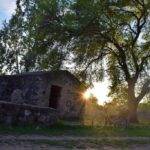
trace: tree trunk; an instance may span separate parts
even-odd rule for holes
[[[138,123],[138,118],[137,114],[138,102],[137,102],[134,100],[130,101],[128,103],[128,118],[130,123]]]
[[[137,110],[138,106],[138,102],[135,96],[135,89],[134,91],[135,87],[136,80],[133,78],[134,79],[130,79],[128,82],[128,119],[130,123],[138,123]]]

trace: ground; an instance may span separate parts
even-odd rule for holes
[[[67,136],[62,136],[64,135],[58,136],[53,136],[33,135],[14,135],[6,134],[0,136],[0,150],[47,150],[54,149],[52,150],[58,149],[62,150],[69,149],[102,149],[109,150],[130,149],[135,150],[133,149],[140,150],[149,150],[150,148],[150,138],[148,137],[124,137],[119,138],[115,137],[102,137],[97,138],[91,137],[87,137]]]
[[[53,150],[82,149],[88,149],[93,150],[97,149],[108,150],[120,150],[124,149],[128,150],[149,150],[150,148],[150,127],[149,125],[143,126],[133,126],[126,129],[125,128],[103,127],[92,127],[78,126],[56,125],[57,126],[49,127],[36,127],[32,126],[18,127],[10,127],[0,126],[0,150]]]

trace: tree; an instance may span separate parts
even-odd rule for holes
[[[84,65],[85,67],[84,71],[90,74],[92,73],[90,67],[94,68],[94,70],[98,70],[99,66],[97,67],[96,63],[100,63],[104,58],[107,62],[107,63],[104,67],[108,74],[110,80],[112,84],[111,89],[112,92],[116,92],[120,84],[127,86],[128,103],[128,107],[129,117],[130,122],[137,122],[137,108],[139,103],[143,98],[146,94],[150,92],[149,64],[150,60],[150,40],[149,42],[150,30],[149,26],[150,24],[150,2],[146,0],[128,1],[124,0],[118,1],[94,1],[94,4],[90,1],[77,0],[73,5],[72,15],[74,15],[76,19],[76,28],[75,32],[70,33],[73,40],[72,41],[74,47],[73,51],[77,57],[76,62],[82,63],[82,69]]]
[[[16,3],[17,5],[16,11],[15,15],[12,15],[12,16],[8,23],[5,21],[2,28],[0,32],[1,32],[0,40],[4,50],[3,51],[3,63],[0,64],[4,64],[3,65],[2,69],[4,73],[8,72],[13,74],[14,73],[20,73],[21,71],[21,67],[22,67],[20,63],[21,63],[21,59],[24,52],[23,45],[23,41],[22,20],[22,13],[18,3]]]
[[[97,99],[91,94],[89,99],[85,101],[85,103],[84,110],[82,116],[82,120],[85,125],[89,125],[94,126],[98,124],[100,124],[100,120],[102,124],[102,120],[100,115],[102,115],[102,106],[99,106],[97,102]]]
[[[3,72],[13,74],[23,72],[47,70],[57,70],[63,67],[63,62],[66,58],[66,52],[55,39],[50,37],[51,31],[55,31],[55,27],[57,28],[55,21],[55,17],[57,13],[57,1],[53,0],[54,1],[43,0],[45,1],[27,0],[16,0],[16,4],[17,6],[15,12],[12,16],[8,23],[5,22],[3,27],[0,32],[1,32],[0,41],[3,48],[1,51],[3,54],[3,58],[1,57],[0,59],[4,59],[1,63],[2,68]],[[50,25],[48,29],[44,27],[47,20],[51,20],[52,25]],[[48,13],[52,12],[52,18],[48,18],[47,12]],[[50,5],[52,7],[46,7]],[[53,24],[53,29],[51,28]]]
[[[4,58],[5,50],[5,49],[1,40],[0,41],[0,73],[2,74],[3,73],[3,69],[5,64],[4,65],[5,56]],[[4,33],[1,31],[0,32],[0,39],[1,39]]]
[[[19,0],[20,8],[21,6],[24,15],[23,18],[23,22],[24,26],[23,29],[26,34],[24,37],[24,41],[26,48],[26,53],[23,58],[25,66],[25,71],[33,70],[31,69],[34,68],[34,70],[58,70],[63,67],[63,61],[65,61],[67,54],[64,48],[63,47],[56,39],[60,38],[59,32],[60,26],[61,26],[59,22],[60,18],[60,12],[59,5],[57,0],[46,0],[42,1],[32,0]],[[31,64],[29,60],[33,61],[35,61]]]
[[[150,30],[149,26],[150,24],[150,2],[147,0],[132,0],[130,1],[126,0],[116,1],[112,0],[110,1],[106,0],[102,1],[91,1],[77,0],[72,2],[71,3],[69,9],[68,8],[63,17],[62,33],[64,36],[67,40],[66,45],[69,45],[68,50],[74,53],[76,57],[75,61],[78,66],[79,70],[82,70],[82,73],[86,73],[93,76],[95,73],[98,78],[100,68],[104,68],[108,75],[111,82],[111,92],[117,92],[118,87],[121,85],[126,86],[127,92],[129,118],[130,122],[137,122],[137,108],[139,103],[143,98],[150,90],[149,66],[150,56],[150,40],[149,42]],[[104,65],[100,63],[105,59],[106,64]]]

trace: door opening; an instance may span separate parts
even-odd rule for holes
[[[58,86],[54,85],[51,86],[51,91],[49,99],[49,107],[56,109],[57,109],[58,103],[59,97],[60,99],[61,90],[62,88]]]

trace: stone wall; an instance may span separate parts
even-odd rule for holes
[[[48,82],[49,84],[47,89],[49,90],[51,85],[56,85],[62,87],[60,98],[58,102],[58,107],[57,109],[59,113],[59,116],[64,119],[79,119],[81,116],[82,111],[84,103],[82,97],[82,92],[80,88],[81,83],[70,73],[68,72],[63,71],[65,72],[61,72],[60,74],[55,72],[51,73],[51,77],[49,74],[46,74],[45,76],[47,80],[47,84]],[[48,93],[48,92],[49,91],[45,92]]]
[[[27,105],[14,104],[10,102],[6,102],[0,101],[0,123],[8,125],[32,125],[32,124],[36,125],[40,125],[49,126],[57,122],[58,120],[58,115],[57,111],[51,108],[45,107],[39,107],[35,106]]]
[[[54,85],[59,86],[62,88],[60,97],[58,101],[58,105],[57,110],[59,112],[59,116],[63,118],[79,118],[81,115],[81,110],[83,106],[83,102],[81,98],[82,91],[80,91],[80,84],[81,84],[70,72],[60,70],[62,71],[44,72],[38,72],[30,73],[15,75],[6,75],[0,76],[0,101],[13,102],[11,103],[18,104],[25,104],[43,107],[49,107],[49,102],[51,91],[51,87]]]
[[[41,103],[43,101],[43,97],[45,94],[46,93],[42,93],[45,88],[46,84],[47,86],[45,79],[43,75],[37,74],[26,75],[22,74],[22,75],[3,76],[0,76],[0,100],[6,101],[8,102],[12,102],[18,104],[28,104],[42,106]]]

